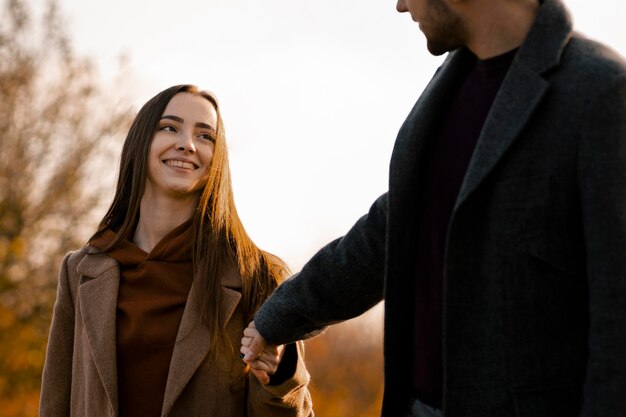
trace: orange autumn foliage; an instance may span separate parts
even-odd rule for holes
[[[0,417],[24,417],[36,415],[42,369],[59,265],[64,252],[81,245],[87,225],[92,223],[89,207],[96,207],[103,191],[93,179],[98,173],[93,171],[98,165],[92,155],[110,155],[105,144],[121,143],[120,133],[126,130],[132,113],[129,105],[118,105],[101,86],[91,60],[75,56],[65,34],[55,0],[49,0],[47,7],[32,8],[25,0],[2,0],[0,4],[0,313]]]
[[[310,386],[315,414],[319,417],[343,417],[347,416],[374,417],[380,416],[383,390],[382,312],[382,305],[378,305],[361,317],[332,326],[323,334],[305,342],[306,350],[306,363],[312,378]]]

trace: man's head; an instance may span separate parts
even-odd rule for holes
[[[428,50],[435,55],[440,55],[463,46],[467,47],[475,54],[482,59],[506,52],[520,46],[530,29],[540,5],[540,0],[397,0],[396,8],[400,13],[409,12],[413,20],[418,23],[427,40]]]
[[[468,33],[465,22],[457,12],[448,4],[450,0],[398,0],[396,7],[398,12],[409,12],[413,20],[419,24],[420,29],[426,37],[428,50],[434,55],[441,55],[466,44],[468,40]]]

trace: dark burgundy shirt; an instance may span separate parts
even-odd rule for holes
[[[444,263],[447,229],[458,194],[479,136],[493,102],[515,55],[516,50],[485,60],[477,60],[442,114],[439,127],[429,145],[424,163],[420,191],[422,204],[419,211],[416,268],[414,352],[413,365],[413,381],[416,394],[423,402],[440,409],[442,405],[443,371],[442,358],[442,330]]]

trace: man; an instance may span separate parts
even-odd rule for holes
[[[431,54],[450,53],[400,128],[391,161],[388,193],[382,195],[346,235],[321,249],[298,274],[283,284],[256,314],[254,322],[243,334],[241,353],[259,374],[264,370],[255,357],[265,342],[284,343],[318,334],[324,326],[356,316],[385,299],[385,388],[382,416],[517,417],[626,417],[626,65],[620,56],[572,31],[570,18],[560,0],[397,0],[398,12],[409,12],[425,35]]]

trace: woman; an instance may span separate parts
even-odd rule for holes
[[[88,245],[66,256],[62,264],[43,377],[39,416],[156,416],[312,416],[307,373],[302,360],[302,345],[271,346],[259,356],[253,371],[271,375],[268,384],[260,383],[240,359],[238,350],[242,332],[258,307],[289,271],[281,260],[257,248],[245,232],[234,205],[223,125],[217,101],[212,95],[188,84],[164,89],[140,109],[124,143],[115,198]]]

